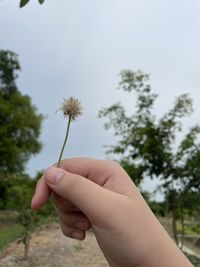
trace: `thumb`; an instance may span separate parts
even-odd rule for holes
[[[72,203],[82,211],[91,219],[95,217],[97,218],[102,215],[105,216],[110,213],[111,210],[110,203],[113,198],[113,194],[118,194],[104,188],[90,180],[82,176],[74,174],[59,168],[52,167],[47,169],[44,175],[45,180],[48,185],[52,190],[65,199],[69,200]]]

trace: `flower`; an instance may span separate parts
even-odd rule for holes
[[[65,97],[62,105],[59,109],[60,110],[63,112],[64,117],[69,117],[73,120],[75,120],[78,116],[82,115],[83,112],[82,111],[81,102],[77,99],[73,97],[69,97],[68,99],[65,99]]]
[[[76,119],[78,116],[82,115],[82,111],[81,102],[77,99],[73,97],[70,97],[67,99],[64,98],[64,101],[62,105],[58,110],[60,110],[62,111],[65,118],[68,118],[68,121],[66,133],[63,145],[62,146],[62,147],[58,161],[57,166],[58,168],[60,165],[60,164],[64,150],[66,144],[68,139],[69,132],[71,121]]]

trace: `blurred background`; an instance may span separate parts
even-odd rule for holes
[[[0,266],[44,266],[44,262],[35,259],[34,253],[39,255],[34,242],[38,235],[45,236],[51,227],[57,231],[57,221],[50,202],[39,213],[32,213],[29,208],[34,187],[43,170],[57,161],[64,137],[67,123],[60,112],[56,113],[65,98],[72,96],[80,100],[85,114],[72,123],[64,157],[91,157],[101,159],[113,159],[119,161],[140,189],[152,209],[177,243],[198,267],[200,252],[200,226],[199,222],[200,208],[199,182],[200,178],[200,125],[199,118],[200,110],[199,77],[200,61],[200,1],[177,0],[173,1],[143,0],[110,0],[94,1],[90,0],[60,1],[47,0],[43,1],[21,1],[22,9],[19,0],[0,0],[0,7],[0,183],[0,260]],[[77,243],[72,245],[77,253],[86,253],[85,247]],[[98,258],[93,264],[88,255],[88,264],[80,266],[105,266],[97,264]],[[10,250],[11,241],[19,242],[18,249]],[[23,254],[27,260],[21,261]],[[67,266],[61,262],[59,266]],[[71,266],[78,266],[77,262]]]

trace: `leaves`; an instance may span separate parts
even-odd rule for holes
[[[0,173],[19,173],[24,170],[25,164],[31,155],[33,155],[39,152],[41,148],[41,144],[39,141],[40,129],[43,116],[37,113],[37,108],[32,104],[30,96],[22,95],[17,88],[16,81],[17,75],[20,69],[20,65],[16,54],[10,51],[0,50],[0,126]]]
[[[31,0],[21,0],[20,3],[20,8],[25,7],[23,6],[27,5],[27,3]],[[45,0],[39,0],[37,1],[41,4],[43,4]]]
[[[130,93],[134,93],[135,107],[132,108],[133,114],[128,116],[125,109],[120,102],[115,104],[110,107],[102,109],[99,114],[99,117],[107,118],[108,121],[104,125],[106,129],[112,129],[115,136],[117,136],[117,143],[110,146],[108,152],[116,156],[122,166],[137,185],[146,177],[155,178],[162,184],[158,187],[165,195],[165,202],[172,212],[173,222],[173,229],[174,239],[177,240],[175,224],[177,218],[177,214],[181,211],[182,221],[184,221],[184,210],[187,204],[190,208],[190,200],[184,204],[182,197],[189,193],[193,196],[193,192],[199,193],[200,185],[200,125],[196,125],[192,127],[187,135],[180,142],[177,138],[177,134],[182,130],[182,120],[193,113],[193,102],[188,94],[183,94],[178,97],[170,110],[158,119],[153,113],[154,105],[157,95],[153,93],[149,84],[149,75],[140,71],[134,72],[130,70],[125,70],[120,73],[121,80],[118,88]],[[194,209],[194,202],[190,210]],[[180,144],[175,144],[177,140]]]
[[[125,70],[120,73],[120,80],[118,89],[122,89],[126,92],[133,92],[135,96],[135,104],[132,115],[127,116],[126,111],[120,102],[113,105],[111,107],[102,109],[99,114],[99,117],[104,117],[108,120],[105,124],[106,129],[110,128],[114,130],[114,135],[118,137],[117,144],[110,146],[109,152],[122,158],[127,157],[131,166],[145,166],[145,172],[151,177],[156,177],[161,180],[167,185],[169,181],[182,179],[183,165],[187,163],[187,170],[191,164],[189,160],[194,155],[200,155],[200,144],[197,142],[200,135],[200,125],[194,126],[185,138],[178,145],[175,150],[175,143],[177,135],[182,129],[182,119],[192,114],[193,110],[193,105],[191,97],[187,94],[183,94],[178,97],[170,110],[158,119],[153,113],[154,106],[157,95],[153,93],[149,84],[149,75],[139,71],[134,72],[130,70]],[[197,173],[193,171],[193,177]],[[195,164],[199,165],[196,159]],[[195,169],[193,164],[193,169]]]
[[[24,7],[30,0],[21,0],[20,4],[20,8]]]
[[[121,88],[125,91],[126,91],[130,92],[134,90],[137,92],[143,91],[144,92],[149,93],[150,91],[149,85],[148,85],[145,83],[149,81],[149,74],[145,74],[141,71],[139,70],[135,72],[134,72],[130,70],[124,70],[120,72],[121,81],[119,84],[119,88],[117,89],[121,89]]]

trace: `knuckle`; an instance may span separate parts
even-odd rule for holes
[[[112,168],[117,169],[121,168],[121,166],[118,162],[114,160],[110,160],[109,163]]]

